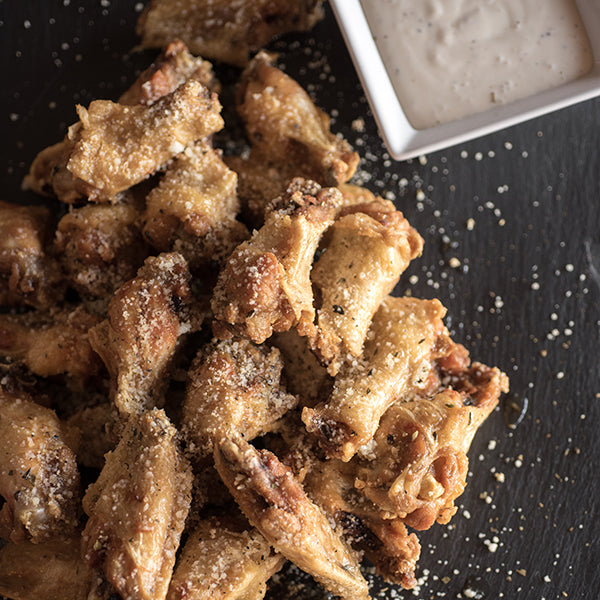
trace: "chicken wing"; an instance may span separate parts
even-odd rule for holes
[[[8,306],[25,304],[44,308],[61,299],[64,289],[57,264],[47,252],[51,230],[50,212],[47,208],[35,206],[19,206],[0,201],[0,306]]]
[[[310,340],[311,349],[329,366],[330,375],[335,375],[348,355],[359,357],[371,321],[382,301],[392,290],[411,260],[420,254],[424,241],[391,202],[380,200],[365,204],[358,204],[342,209],[341,214],[327,234],[327,242],[311,273],[311,280],[321,302],[317,312],[317,333]]]
[[[248,519],[280,553],[311,575],[333,593],[349,600],[369,599],[368,588],[355,558],[331,527],[326,517],[314,503],[309,499],[289,468],[285,466],[270,452],[257,450],[240,438],[222,440],[215,450],[215,464],[220,475]]]
[[[69,137],[75,143],[66,168],[76,177],[81,179],[94,189],[89,196],[93,201],[113,200],[117,194],[140,182],[159,169],[193,142],[204,138],[222,128],[223,121],[219,114],[221,107],[215,94],[211,94],[199,81],[189,80],[170,94],[162,97],[150,106],[125,106],[105,100],[97,100],[91,103],[88,109],[77,106],[80,122],[70,128]]]
[[[55,537],[72,535],[78,523],[80,513],[79,504],[81,496],[80,479],[74,452],[68,444],[73,446],[77,438],[61,423],[53,411],[39,405],[24,395],[16,395],[0,387],[0,438],[2,442],[0,452],[0,494],[5,501],[0,512],[0,536],[16,542],[28,539],[36,543]]]
[[[385,414],[375,435],[372,451],[376,458],[371,461],[364,461],[355,472],[355,487],[381,510],[395,514],[408,525],[419,530],[427,529],[436,521],[443,524],[447,523],[456,511],[454,501],[464,490],[468,468],[467,452],[476,431],[494,407],[498,399],[483,408],[476,405],[464,405],[461,393],[447,388],[431,399],[414,400],[393,405]]]
[[[434,361],[437,357],[452,352],[455,346],[442,322],[445,310],[438,300],[426,300],[386,297],[373,319],[361,357],[343,365],[335,380],[334,388],[327,402],[317,405],[314,409],[304,408],[302,418],[308,430],[317,436],[321,445],[329,456],[349,460],[361,446],[369,442],[377,429],[381,417],[391,404],[402,399],[413,390],[437,387],[438,379],[432,384]]]
[[[258,346],[246,339],[221,341],[210,345],[198,356],[190,371],[183,411],[184,430],[187,439],[193,441],[195,452],[201,456],[212,453],[215,440],[239,434],[248,441],[269,431],[280,418],[297,403],[297,399],[281,387],[280,380],[283,363],[278,349]]]
[[[167,43],[166,47],[160,55],[147,69],[143,71],[134,83],[118,100],[119,104],[128,105],[148,105],[152,104],[162,97],[174,91],[181,85],[190,80],[197,80],[211,91],[218,92],[220,87],[215,77],[211,63],[198,57],[194,57],[183,42],[172,37]]]
[[[116,293],[110,303],[107,318],[88,332],[91,346],[102,358],[111,376],[113,399],[120,413],[126,415],[161,405],[165,388],[168,382],[167,374],[180,336],[191,329],[189,306],[191,299],[189,284],[190,277],[186,262],[178,253],[167,253],[147,259],[135,278],[124,284]]]
[[[117,448],[107,455],[106,463],[97,481],[89,487],[83,501],[83,507],[89,518],[82,536],[82,556],[90,566],[100,568],[123,600],[165,600],[175,561],[175,555],[191,501],[192,472],[189,465],[177,448],[176,431],[162,411],[155,409],[140,415],[132,415]]]
[[[99,322],[99,318],[86,311],[82,306],[74,308],[57,309],[46,312],[38,311],[13,315],[0,313],[0,355],[22,362],[32,373],[44,377],[65,374],[70,384],[80,390],[88,379],[102,372],[102,363],[97,354],[93,351],[88,339],[88,330]]]
[[[316,107],[304,89],[294,80],[272,65],[272,58],[262,51],[252,61],[243,75],[238,97],[238,110],[245,123],[252,148],[247,160],[235,157],[227,160],[228,164],[239,174],[238,193],[243,204],[246,218],[256,227],[263,223],[266,206],[271,199],[282,193],[291,177],[302,177],[311,179],[324,186],[335,186],[348,180],[355,172],[359,158],[344,139],[330,132],[329,116]]]
[[[273,550],[264,537],[255,529],[247,525],[242,527],[231,519],[214,517],[200,522],[190,534],[177,563],[166,600],[259,600],[265,596],[267,580],[284,565],[285,558]]]
[[[292,3],[278,0],[212,0],[208,3],[198,0],[152,0],[138,21],[137,32],[142,38],[142,47],[162,47],[175,38],[183,39],[193,53],[239,66],[244,66],[248,60],[249,54],[265,45],[274,37],[292,31],[306,31],[323,17],[322,0],[300,0]]]
[[[217,320],[214,329],[216,335],[223,336],[230,330],[261,344],[274,332],[285,331],[296,325],[300,331],[312,331],[314,316],[313,298],[310,280],[310,272],[315,252],[322,234],[333,221],[336,204],[341,196],[335,188],[323,189],[316,183],[296,178],[290,184],[285,193],[274,201],[263,227],[254,233],[251,239],[241,244],[231,255],[220,275],[212,299],[212,308]]]
[[[223,163],[218,152],[204,141],[189,147],[177,157],[169,167],[157,187],[152,190],[147,198],[147,206],[144,218],[144,235],[157,250],[164,251],[177,249],[188,261],[191,268],[206,262],[222,260],[229,255],[236,246],[249,236],[246,228],[235,219],[239,208],[236,190],[237,175]]]
[[[140,206],[131,197],[114,204],[88,204],[70,211],[58,223],[54,247],[61,266],[70,285],[84,298],[95,299],[107,298],[119,287],[134,276],[148,254],[149,249],[143,238],[139,222],[141,215]]]

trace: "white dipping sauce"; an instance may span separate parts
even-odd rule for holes
[[[582,76],[593,67],[593,59],[590,44],[574,0],[360,0],[372,33],[404,112],[414,128],[423,129],[451,121],[552,88]]]

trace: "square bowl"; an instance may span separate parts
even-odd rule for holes
[[[391,156],[397,160],[403,160],[464,142],[535,117],[600,95],[600,2],[596,0],[577,0],[577,5],[589,39],[594,61],[592,69],[585,75],[575,80],[506,104],[494,106],[484,111],[450,122],[419,130],[415,129],[407,119],[386,70],[359,0],[331,0],[331,4],[384,140]]]

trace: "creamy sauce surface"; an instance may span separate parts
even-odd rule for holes
[[[448,122],[555,87],[578,78],[593,68],[593,59],[590,44],[574,0],[360,0],[374,38],[402,107],[411,125],[419,130]]]

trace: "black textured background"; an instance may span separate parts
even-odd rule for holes
[[[439,299],[448,307],[447,322],[455,337],[469,348],[474,359],[501,367],[511,377],[511,402],[529,405],[524,419],[513,431],[506,426],[500,407],[481,429],[470,452],[471,475],[451,526],[436,526],[420,535],[423,548],[418,574],[424,582],[416,592],[397,590],[374,579],[375,598],[464,598],[465,581],[473,581],[487,599],[600,599],[599,451],[600,403],[599,341],[600,325],[600,100],[594,100],[414,161],[396,163],[388,158],[331,12],[310,36],[292,35],[271,46],[281,53],[281,65],[310,90],[318,105],[334,115],[333,129],[342,133],[362,156],[358,177],[369,189],[393,199],[426,240],[425,251],[404,276],[398,292]],[[75,120],[74,105],[98,98],[116,99],[156,53],[131,53],[137,41],[133,27],[143,3],[129,0],[60,1],[0,0],[1,91],[1,199],[27,203],[39,200],[19,186],[36,152],[63,137],[66,126]],[[316,585],[289,586],[308,579],[292,572],[271,591],[271,597],[320,598],[325,595]],[[238,75],[233,69],[220,69],[219,74],[227,81]]]

